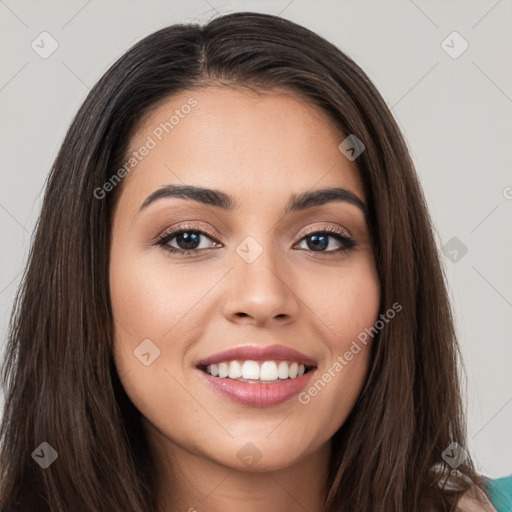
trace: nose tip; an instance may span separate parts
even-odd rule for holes
[[[298,313],[297,297],[285,280],[284,275],[281,275],[282,267],[277,271],[275,258],[271,258],[270,251],[265,250],[250,264],[242,256],[238,261],[234,270],[228,280],[225,304],[225,315],[233,321],[246,321],[251,320],[259,325],[263,325],[270,320],[281,322],[293,319]],[[252,242],[247,242],[250,251]]]

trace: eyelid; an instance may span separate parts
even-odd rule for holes
[[[319,232],[324,232],[337,233],[347,238],[353,238],[350,232],[345,228],[341,226],[334,226],[331,224],[327,225],[320,227],[316,226],[313,228],[309,228],[301,230],[298,235],[299,241],[306,236]]]
[[[209,228],[205,227],[197,221],[186,222],[186,223],[175,226],[170,227],[160,234],[156,236],[153,240],[154,244],[172,235],[176,235],[183,231],[189,230],[190,231],[196,231],[209,237],[213,239],[217,243],[221,243],[216,240],[216,234]]]

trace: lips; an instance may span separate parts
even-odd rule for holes
[[[197,369],[201,370],[200,374],[210,387],[223,396],[236,403],[256,407],[266,407],[280,404],[290,399],[301,391],[307,384],[317,366],[315,360],[293,349],[280,345],[274,345],[267,347],[257,347],[253,346],[237,347],[211,356],[201,360],[197,364]],[[240,379],[227,378],[210,374],[207,370],[220,364],[224,364],[231,361],[251,361],[255,362],[282,361],[293,362],[294,366],[301,365],[305,368],[305,373],[299,372],[299,375],[294,378],[279,379],[266,383],[260,380]]]

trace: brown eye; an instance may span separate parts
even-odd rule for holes
[[[309,234],[301,239],[308,245],[304,248],[315,252],[328,252],[328,253],[344,251],[352,249],[358,244],[351,238],[334,229],[328,229]],[[331,246],[337,244],[340,246],[333,248]],[[335,240],[335,242],[331,242],[330,238]]]
[[[181,227],[170,232],[164,234],[157,239],[156,244],[160,246],[170,253],[192,254],[209,248],[213,248],[211,242],[213,242],[213,246],[220,246],[209,234],[202,230],[195,228]],[[208,240],[212,241],[209,243]]]

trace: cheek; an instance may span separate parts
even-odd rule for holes
[[[112,252],[110,272],[110,293],[114,322],[114,358],[120,377],[129,374],[128,381],[124,383],[126,388],[133,389],[134,394],[141,393],[150,396],[152,386],[156,394],[159,383],[169,379],[164,370],[173,367],[173,363],[183,360],[188,337],[193,336],[190,330],[198,322],[189,322],[188,313],[194,300],[194,287],[187,287],[183,273],[177,272],[170,276],[169,270],[164,272],[133,249],[117,249]]]
[[[114,321],[114,361],[126,392],[139,409],[148,415],[162,416],[162,400],[177,407],[189,398],[179,384],[190,378],[189,368],[193,363],[190,354],[190,347],[203,337],[205,328],[209,323],[212,312],[208,307],[208,294],[226,271],[186,272],[183,265],[170,261],[158,251],[143,252],[133,247],[123,247],[118,243],[111,252],[110,281],[110,295]]]
[[[196,282],[176,264],[173,268],[165,259],[142,255],[131,249],[112,251],[110,277],[110,293],[114,322],[114,345],[113,356],[119,377],[126,393],[137,409],[159,429],[163,431],[176,421],[172,413],[187,403],[187,425],[191,432],[197,415],[199,425],[204,423],[204,412],[190,397],[182,384],[185,380],[188,348],[200,336],[205,314],[200,299],[212,285],[209,279],[202,283]]]
[[[180,351],[176,341],[194,337],[193,330],[202,324],[197,320],[201,315],[201,299],[216,282],[216,275],[184,271],[182,266],[168,262],[158,254],[147,256],[139,255],[132,250],[133,256],[126,255],[113,258],[110,273],[111,302],[116,326],[128,333],[133,341],[149,338],[163,344],[163,340],[173,339],[174,352]]]
[[[327,348],[326,356],[309,385],[299,397],[299,401],[310,416],[315,416],[330,436],[341,426],[352,409],[363,387],[369,368],[372,340],[371,332],[378,318],[380,301],[380,285],[377,272],[372,259],[368,257],[345,271],[338,271],[315,282],[317,286],[309,288],[308,303],[312,305],[317,319],[316,327]]]
[[[313,280],[308,279],[302,282],[301,296],[306,298],[306,303],[315,315],[311,316],[317,320],[317,327],[333,356],[342,353],[350,347],[352,341],[368,328],[373,326],[378,317],[380,302],[380,284],[376,268],[371,255],[367,254],[343,268],[338,268],[334,271],[317,275]]]

